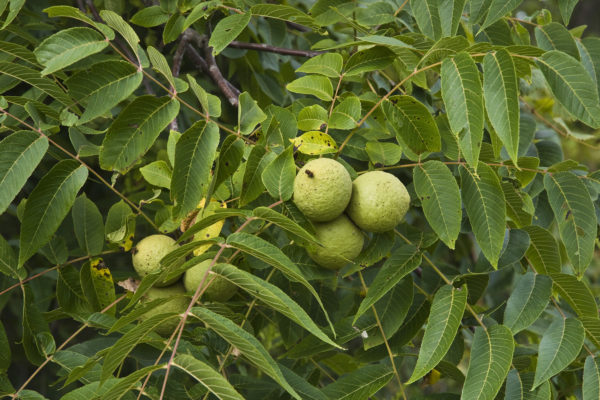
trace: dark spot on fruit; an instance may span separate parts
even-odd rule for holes
[[[210,234],[207,233],[206,236],[208,239],[210,236]]]
[[[308,170],[305,170],[306,175],[310,178],[313,178],[314,176],[313,172],[307,169]]]

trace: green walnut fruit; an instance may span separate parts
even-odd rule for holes
[[[140,317],[140,321],[144,321],[155,315],[173,312],[174,313],[181,314],[186,311],[190,301],[188,297],[185,295],[185,291],[181,283],[167,287],[159,288],[153,287],[148,290],[142,298],[142,304],[158,299],[168,298],[172,300],[166,302],[151,309]],[[170,335],[176,328],[179,322],[179,319],[174,317],[163,322],[154,330],[161,335]]]
[[[204,290],[203,297],[211,301],[223,302],[229,300],[235,293],[238,287],[219,275],[209,273],[205,280],[204,285],[210,282],[212,283]],[[202,280],[212,261],[211,259],[203,261],[189,269],[185,272],[183,281],[186,291],[194,293],[202,282]]]
[[[309,256],[320,266],[330,269],[339,269],[357,257],[360,253],[362,249],[364,241],[363,235],[361,231],[349,218],[343,214],[332,221],[314,224],[316,236],[323,247],[316,246],[308,251]]]
[[[179,247],[174,239],[165,235],[161,235],[157,234],[146,237],[137,243],[132,252],[132,260],[133,266],[137,273],[142,278],[151,273],[159,270],[160,266],[160,260],[167,254]],[[154,286],[167,286],[178,280],[178,276],[163,282],[159,282]]]
[[[340,163],[334,160],[327,158],[312,159],[302,167],[295,178],[293,200],[302,213],[308,218],[314,221],[321,222],[330,221],[341,215],[350,200],[352,189],[352,180],[346,168]]]
[[[356,225],[364,230],[372,232],[383,232],[391,230],[399,224],[409,209],[410,197],[405,187],[400,180],[393,175],[389,173],[381,171],[371,171],[360,176],[354,180],[351,200],[346,211],[349,216]]]

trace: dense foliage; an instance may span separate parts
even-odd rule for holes
[[[560,0],[556,16],[545,10],[515,13],[521,0],[295,0],[262,3],[256,0],[64,1],[0,0],[0,308],[0,393],[14,398],[115,399],[281,399],[598,399],[600,395],[600,321],[596,302],[600,173],[594,170],[600,125],[600,39],[585,36],[585,27],[565,28],[578,0]],[[335,158],[354,179],[372,169],[390,172],[406,185],[412,202],[404,220],[391,231],[363,234],[365,245],[357,258],[338,271],[318,267],[306,252],[319,247],[313,225],[292,202],[296,171],[315,157]],[[132,256],[143,237],[164,233],[179,242],[152,273],[145,252],[134,271]],[[157,290],[201,262],[183,298],[173,287]],[[205,289],[216,281],[224,291]]]

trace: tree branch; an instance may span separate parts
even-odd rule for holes
[[[288,55],[304,57],[314,57],[323,53],[319,51],[305,50],[292,49],[273,46],[267,44],[242,42],[237,41],[233,41],[227,46],[235,48],[262,51],[280,54],[284,55]]]
[[[186,51],[187,45],[191,37],[190,30],[185,30],[180,39],[176,50],[173,57],[172,73],[173,77],[179,77],[182,61]],[[177,131],[179,130],[177,119],[176,116],[170,124],[170,129]]]

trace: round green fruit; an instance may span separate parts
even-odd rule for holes
[[[399,224],[408,210],[410,202],[410,197],[405,187],[400,180],[393,175],[389,173],[381,171],[371,171],[360,176],[354,180],[351,200],[346,211],[354,223],[359,227],[364,230],[372,232],[383,232],[391,230]]]
[[[337,218],[332,221],[314,224],[317,238],[323,247],[316,246],[308,252],[310,257],[320,266],[330,269],[339,269],[357,257],[360,253],[362,249],[364,241],[362,232],[352,222],[349,218],[342,214]]]
[[[174,239],[168,236],[156,234],[146,237],[137,243],[132,252],[132,264],[138,275],[142,278],[151,273],[159,270],[160,266],[160,260],[167,254],[179,247]],[[155,286],[167,286],[178,280],[179,276],[166,281],[157,283]]]
[[[140,317],[140,321],[144,321],[155,315],[173,312],[180,314],[185,312],[188,306],[190,301],[186,295],[185,297],[185,291],[181,283],[167,287],[159,288],[153,287],[148,290],[142,298],[142,303],[147,303],[157,299],[169,298],[170,300],[151,309]],[[172,318],[163,322],[154,330],[161,335],[170,335],[176,328],[179,323],[179,318]]]
[[[217,274],[209,274],[206,278],[204,284],[211,282],[209,286],[204,290],[203,296],[208,300],[222,302],[229,300],[235,293],[238,287]],[[183,281],[186,291],[194,293],[202,282],[202,280],[212,261],[211,259],[203,261],[189,269],[185,272]]]
[[[326,158],[319,158],[307,162],[300,170],[295,178],[293,200],[302,213],[308,218],[314,221],[321,222],[330,221],[341,215],[350,200],[352,189],[352,180],[346,168],[340,163],[332,159]]]

